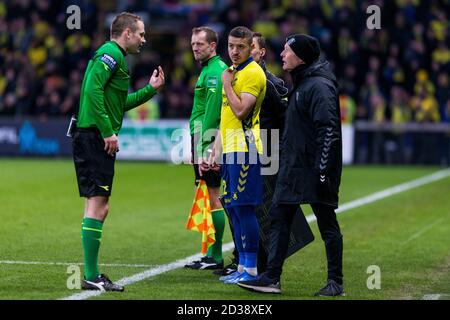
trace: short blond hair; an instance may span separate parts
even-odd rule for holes
[[[114,18],[113,22],[112,22],[110,30],[110,34],[111,38],[117,38],[121,36],[123,32],[126,28],[130,28],[131,31],[134,32],[137,30],[137,22],[142,20],[143,19],[139,16],[128,12],[122,12]]]
[[[218,34],[212,28],[204,26],[200,27],[196,27],[192,29],[192,33],[195,34],[197,34],[201,32],[205,32],[206,37],[206,41],[209,43],[216,42],[214,43],[218,44]]]

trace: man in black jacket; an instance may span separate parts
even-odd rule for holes
[[[293,79],[294,86],[289,95],[289,103],[286,117],[285,132],[282,139],[280,169],[270,214],[272,218],[270,230],[270,241],[267,271],[259,276],[257,280],[237,283],[242,288],[260,292],[281,293],[280,279],[289,241],[289,232],[295,212],[300,204],[310,204],[317,219],[319,229],[325,244],[328,267],[328,280],[326,285],[315,294],[319,296],[344,296],[343,284],[342,263],[343,242],[335,212],[338,205],[338,196],[342,167],[342,148],[340,115],[337,83],[328,62],[320,56],[320,45],[316,38],[306,35],[293,35],[288,38],[281,56],[283,61],[283,69],[289,71]]]
[[[266,48],[265,39],[261,33],[253,33],[253,48],[251,52],[252,57],[263,69],[267,79],[266,95],[261,107],[260,116],[260,122],[261,136],[264,148],[264,155],[271,160],[269,163],[262,163],[262,168],[270,173],[262,171],[263,185],[263,202],[257,207],[256,212],[258,221],[260,228],[260,245],[258,251],[258,272],[261,273],[266,270],[267,258],[268,232],[270,225],[270,220],[268,212],[272,202],[273,193],[276,183],[279,159],[271,159],[279,156],[279,151],[272,148],[272,138],[277,132],[280,139],[284,129],[285,115],[287,108],[287,100],[288,88],[284,86],[284,81],[271,73],[266,67],[264,59],[266,52]],[[279,139],[276,143],[275,148],[279,149]]]

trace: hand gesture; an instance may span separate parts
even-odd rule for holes
[[[158,65],[158,69],[155,69],[149,81],[149,84],[156,90],[157,90],[162,87],[165,83],[165,79],[163,70],[160,65],[159,67]]]

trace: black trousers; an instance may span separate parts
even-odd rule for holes
[[[267,277],[275,279],[280,279],[282,272],[282,268],[288,248],[290,231],[294,214],[298,211],[299,204],[274,204],[270,211],[271,219],[269,248],[267,268]],[[311,204],[312,209],[316,217],[320,233],[325,245],[328,267],[328,279],[334,280],[340,284],[343,282],[342,263],[343,241],[336,215],[333,207],[323,204]]]

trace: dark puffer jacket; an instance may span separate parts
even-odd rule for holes
[[[274,75],[267,70],[264,62],[262,62],[261,66],[265,73],[267,80],[267,86],[265,98],[261,106],[260,115],[260,128],[268,130],[266,135],[262,135],[264,151],[268,156],[272,156],[272,141],[271,143],[272,130],[279,130],[279,137],[280,141],[284,130],[285,116],[287,108],[287,97],[289,90],[285,85],[283,80]]]
[[[334,207],[338,207],[338,195],[341,178],[342,164],[342,145],[340,115],[338,91],[336,79],[331,70],[330,65],[325,59],[320,58],[307,67],[299,66],[291,72],[294,85],[292,90],[289,94],[289,102],[286,117],[285,130],[281,144],[281,151],[280,168],[273,203],[321,203],[330,205]]]

